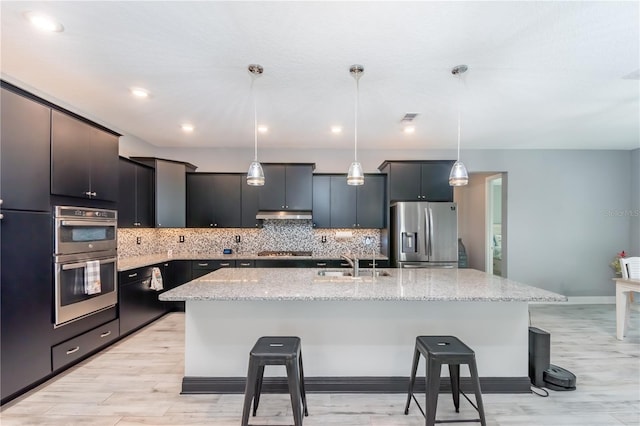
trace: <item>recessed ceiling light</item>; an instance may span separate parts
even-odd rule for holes
[[[403,132],[407,134],[411,134],[415,133],[415,127],[413,126],[406,126],[403,128]]]
[[[264,125],[259,125],[257,129],[259,133],[267,133],[268,131],[268,127]]]
[[[193,132],[194,128],[194,126],[190,124],[185,124],[187,123],[183,124],[182,123],[181,127],[183,131],[189,133]]]
[[[35,27],[43,31],[52,32],[62,32],[64,29],[63,25],[51,17],[41,13],[33,12],[29,11],[24,13],[25,18],[29,20]]]
[[[132,95],[139,98],[148,98],[149,96],[149,91],[143,88],[138,87],[134,87],[130,89]]]
[[[342,132],[342,127],[340,126],[332,126],[331,128],[331,132],[335,134],[338,134]]]

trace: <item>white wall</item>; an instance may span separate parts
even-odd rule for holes
[[[634,256],[640,256],[640,148],[631,152],[631,175],[630,179],[631,185],[631,202],[630,227],[631,243],[629,253]]]
[[[638,202],[638,151],[590,150],[470,150],[462,152],[462,159],[470,172],[491,172],[500,171],[508,173],[508,264],[509,278],[570,296],[594,296],[613,295],[612,272],[608,265],[616,253],[624,249],[636,251],[639,237],[634,237],[633,249],[631,233],[638,228],[637,219],[619,212],[632,211],[632,197],[636,207]],[[159,157],[190,162],[199,167],[197,171],[244,172],[253,157],[251,150],[235,150],[159,148],[154,154]],[[258,150],[260,162],[316,162],[316,172],[346,172],[352,159],[352,151],[279,149],[275,150]],[[366,172],[375,172],[379,164],[388,159],[411,160],[456,158],[454,151],[397,150],[360,150],[358,156]]]

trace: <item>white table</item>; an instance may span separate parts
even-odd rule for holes
[[[634,279],[614,278],[616,285],[616,336],[618,340],[623,340],[628,328],[630,304],[629,301],[629,293],[635,291],[640,293],[640,280]]]

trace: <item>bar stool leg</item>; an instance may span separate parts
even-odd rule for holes
[[[460,399],[460,364],[449,364],[449,368],[450,378],[452,393],[453,400],[456,413],[459,413]]]
[[[425,412],[426,426],[434,426],[435,424],[439,390],[441,363],[432,357],[428,357],[426,376],[426,399]]]
[[[256,386],[257,377],[257,366],[255,362],[250,358],[249,364],[246,384],[245,389],[245,394],[244,399],[242,419],[241,426],[248,426],[248,421],[251,408],[252,399],[254,398],[254,394]]]
[[[420,353],[416,346],[414,353],[412,367],[409,384],[408,394],[404,412],[405,415],[408,415],[409,411],[410,402],[413,395],[413,390],[415,383],[417,370],[419,361]]]
[[[304,374],[302,358],[301,352],[300,351],[299,358],[299,366],[300,378],[299,376],[300,383],[300,387],[303,405],[304,412],[304,416],[308,416],[307,406],[306,395],[304,379]]]
[[[298,382],[298,378],[300,377],[297,359],[286,360],[286,367],[290,397],[292,405],[294,421],[295,426],[302,426],[302,410],[301,402],[300,385]]]
[[[473,384],[477,407],[479,412],[480,420],[482,426],[486,426],[486,422],[482,398],[481,389],[475,359],[474,359],[468,364],[470,371],[471,379]]]
[[[253,415],[255,418],[257,411],[261,394],[262,384],[263,383],[264,365],[259,365],[257,369],[257,377],[253,401]]]

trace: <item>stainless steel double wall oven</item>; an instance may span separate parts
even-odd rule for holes
[[[117,301],[117,212],[113,210],[81,207],[56,206],[54,213],[54,266],[55,288],[55,326],[58,327],[116,305]],[[87,275],[99,275],[99,285],[88,291]]]

